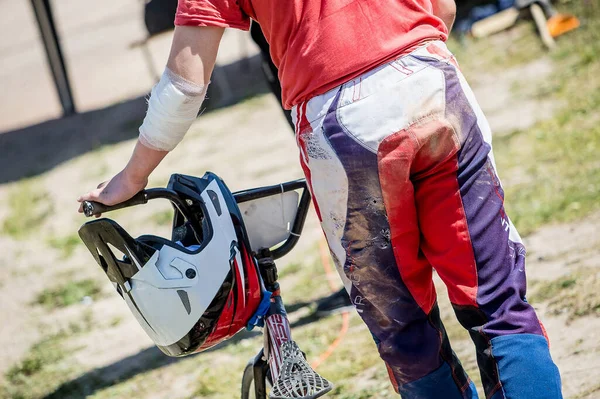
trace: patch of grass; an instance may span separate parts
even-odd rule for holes
[[[470,71],[476,71],[485,68],[485,70],[497,72],[534,61],[545,55],[546,51],[538,35],[533,23],[523,21],[508,31],[500,35],[494,35],[483,39],[465,38],[460,39],[453,34],[448,41],[448,46],[455,55],[462,69],[469,78]]]
[[[54,280],[57,281],[64,281],[71,280],[75,278],[79,272],[79,270],[75,268],[71,268],[63,270],[62,270],[55,274],[54,276]]]
[[[52,214],[53,208],[51,200],[48,198],[48,194],[37,180],[26,180],[16,184],[8,194],[7,203],[3,206],[7,206],[9,210],[8,215],[4,220],[2,226],[2,231],[11,237],[17,239],[23,239],[39,229],[48,216]]]
[[[596,145],[600,142],[600,129],[594,127],[587,130],[575,130],[575,126],[560,128],[554,119],[537,125],[533,129],[505,142],[497,139],[496,152],[500,173],[508,171],[508,180],[522,180],[523,182],[505,187],[508,213],[523,234],[530,233],[542,225],[551,222],[564,222],[574,220],[600,208],[599,194],[600,188],[600,170],[598,166]],[[523,175],[528,177],[519,179]]]
[[[0,396],[15,399],[34,399],[43,398],[54,387],[74,373],[74,368],[63,361],[75,350],[64,343],[69,337],[69,333],[62,331],[58,333],[45,338],[33,346],[21,361],[9,369],[5,374],[6,382],[0,390]]]
[[[61,259],[67,259],[71,257],[78,246],[82,245],[82,241],[76,233],[61,237],[50,237],[47,241],[49,246],[61,252]]]
[[[501,74],[502,70],[547,56],[553,61],[554,71],[550,77],[537,86],[534,97],[555,100],[564,106],[550,119],[536,124],[533,128],[506,136],[494,138],[495,153],[500,175],[505,184],[508,212],[522,234],[527,234],[547,223],[572,221],[600,208],[600,163],[597,156],[600,145],[600,45],[600,2],[570,2],[559,6],[564,12],[577,15],[582,23],[581,28],[558,38],[556,51],[548,53],[543,48],[532,23],[524,22],[509,32],[481,40],[468,41],[466,46],[461,45],[454,39],[448,43],[455,53],[467,77],[481,75],[481,71]]]
[[[36,264],[31,265],[29,264],[24,264],[20,266],[22,267],[16,268],[10,271],[10,276],[14,278],[15,277],[21,277],[42,272],[44,268],[44,266]]]
[[[123,317],[119,316],[114,316],[109,322],[109,326],[111,327],[115,327],[119,325],[123,322]]]
[[[5,375],[6,379],[6,383],[3,388],[4,392],[8,397],[16,399],[30,399],[42,397],[45,391],[47,384],[53,380],[60,379],[66,370],[59,364],[68,354],[62,344],[66,335],[62,332],[46,338],[34,345],[22,360],[7,371]],[[40,385],[40,381],[45,381],[41,384]]]
[[[577,284],[577,276],[568,275],[552,281],[546,282],[536,282],[531,285],[535,290],[535,294],[530,298],[530,302],[535,303],[544,302],[548,300],[552,299],[559,295],[564,290],[572,287]]]
[[[107,159],[110,159],[108,155],[112,146],[101,146],[93,150],[91,154],[89,154],[94,166],[93,168],[86,168],[86,174],[85,172],[86,179],[97,179],[102,181],[110,178],[109,173],[108,173],[110,169],[108,164],[106,162]]]
[[[154,223],[160,226],[166,226],[171,224],[173,220],[173,210],[165,210],[153,214],[150,219]]]
[[[589,315],[600,316],[600,276],[596,269],[580,269],[575,276],[567,276],[554,281],[541,283],[535,285],[535,291],[531,301],[535,302],[540,302],[549,301],[549,311],[554,315],[566,314],[570,320]]]
[[[573,221],[600,208],[600,162],[598,156],[600,149],[600,58],[600,4],[596,2],[580,3],[572,2],[566,11],[582,18],[582,28],[558,39],[558,49],[550,54],[554,65],[554,71],[548,80],[537,88],[538,97],[554,99],[565,106],[556,112],[552,118],[538,123],[530,129],[507,136],[494,138],[494,150],[501,178],[504,182],[508,213],[522,234],[527,234],[547,223]],[[518,51],[527,53],[531,50],[524,46]]]
[[[376,387],[361,389],[357,392],[351,392],[355,389],[350,385],[340,385],[335,387],[333,391],[329,395],[338,399],[364,399],[383,398],[392,397],[390,393]]]
[[[371,335],[359,316],[353,315],[350,321],[350,330],[344,339],[344,343],[336,348],[335,352],[323,363],[319,367],[318,372],[335,383],[348,383],[369,369],[374,369],[377,381],[386,383],[386,388],[393,392],[392,387],[388,384],[387,373],[384,364],[380,358],[378,351]],[[309,360],[313,360],[319,357],[327,346],[337,337],[341,323],[341,316],[333,316],[321,320],[307,328],[298,339]]]
[[[301,263],[297,262],[288,263],[285,267],[280,270],[278,270],[278,274],[279,278],[285,278],[285,277],[293,275],[301,271],[302,267],[303,267]]]
[[[43,290],[37,297],[34,302],[35,304],[43,306],[49,309],[60,308],[79,303],[84,297],[88,296],[94,299],[98,298],[101,292],[101,287],[99,283],[91,278],[78,281],[70,281],[64,284],[51,288]]]
[[[584,340],[580,338],[576,341],[572,348],[573,348],[571,354],[573,355],[577,355],[582,353],[586,349],[582,348],[581,347],[581,346],[584,342]]]
[[[286,303],[306,302],[313,299],[328,295],[330,290],[324,270],[319,259],[305,259],[297,268],[302,269],[302,273],[289,273],[282,270],[283,274],[280,278],[280,284],[282,288],[283,296]],[[313,250],[314,255],[318,253],[318,249]],[[295,266],[290,265],[293,269]]]
[[[205,397],[219,392],[219,388],[221,385],[219,381],[215,381],[214,376],[210,376],[213,377],[209,379],[205,379],[201,383],[197,384],[197,388],[191,396],[191,398]]]
[[[80,371],[69,357],[79,349],[70,345],[70,340],[75,336],[90,330],[94,323],[91,311],[85,311],[80,321],[70,323],[69,327],[44,338],[32,346],[24,357],[16,364],[9,368],[5,375],[5,383],[0,389],[0,398],[23,399],[40,399],[44,398],[61,384],[67,381]]]
[[[79,334],[89,332],[93,328],[94,324],[94,320],[92,311],[88,308],[83,312],[80,320],[74,321],[69,324],[68,331],[72,334]]]
[[[448,306],[441,315],[442,321],[448,337],[452,344],[453,343],[466,340],[470,342],[470,337],[467,330],[459,323],[451,307]]]

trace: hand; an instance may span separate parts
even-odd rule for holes
[[[114,205],[127,200],[146,187],[148,180],[147,178],[137,179],[133,178],[128,172],[126,168],[108,181],[102,183],[94,190],[77,198],[77,202],[81,203],[84,201],[93,201],[101,203],[105,205]],[[78,212],[83,214],[83,206],[80,204]]]

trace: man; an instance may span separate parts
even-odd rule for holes
[[[433,267],[446,284],[456,315],[475,343],[486,398],[553,399],[562,397],[558,370],[552,361],[544,331],[532,307],[525,301],[525,251],[517,232],[504,211],[502,188],[496,174],[489,127],[454,59],[443,43],[455,16],[453,0],[180,0],[171,52],[164,75],[154,89],[133,155],[125,168],[103,186],[79,198],[113,204],[127,199],[146,186],[148,176],[169,151],[173,150],[196,117],[213,68],[224,27],[248,29],[251,17],[259,22],[270,45],[272,58],[279,70],[284,107],[292,109],[302,166],[312,191],[314,204],[336,264],[347,275],[349,292],[357,311],[370,329],[393,384],[403,398],[476,398],[475,388],[451,348],[439,314],[432,277]]]
[[[271,91],[279,101],[280,105],[282,101],[281,86],[278,76],[278,71],[271,59],[270,52],[270,47],[263,33],[259,24],[252,21],[250,29],[251,38],[259,48],[260,50],[262,61],[262,67],[264,75]],[[282,110],[287,121],[293,132],[294,128],[294,125],[292,120],[291,111],[282,107]]]
[[[260,50],[263,63],[263,71],[272,93],[274,94],[281,104],[282,100],[281,91],[281,85],[278,76],[278,71],[271,59],[270,52],[270,47],[263,34],[259,24],[253,21],[251,25],[250,31],[252,39],[256,43]],[[320,298],[317,302],[317,306],[314,313],[319,316],[325,316],[334,313],[350,310],[353,306],[346,290],[343,288],[338,291],[324,298]],[[290,110],[285,109],[282,105],[282,111],[293,132],[295,129]]]

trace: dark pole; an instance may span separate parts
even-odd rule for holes
[[[31,0],[31,1],[45,49],[47,58],[63,110],[63,115],[66,116],[76,113],[75,105],[70,86],[67,72],[60,45],[51,10],[50,0]]]

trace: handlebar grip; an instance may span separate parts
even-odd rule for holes
[[[105,205],[98,202],[90,201],[83,201],[82,205],[85,216],[88,217],[132,206],[144,204],[148,203],[148,197],[147,192],[143,190],[138,193],[128,200],[114,205]]]

